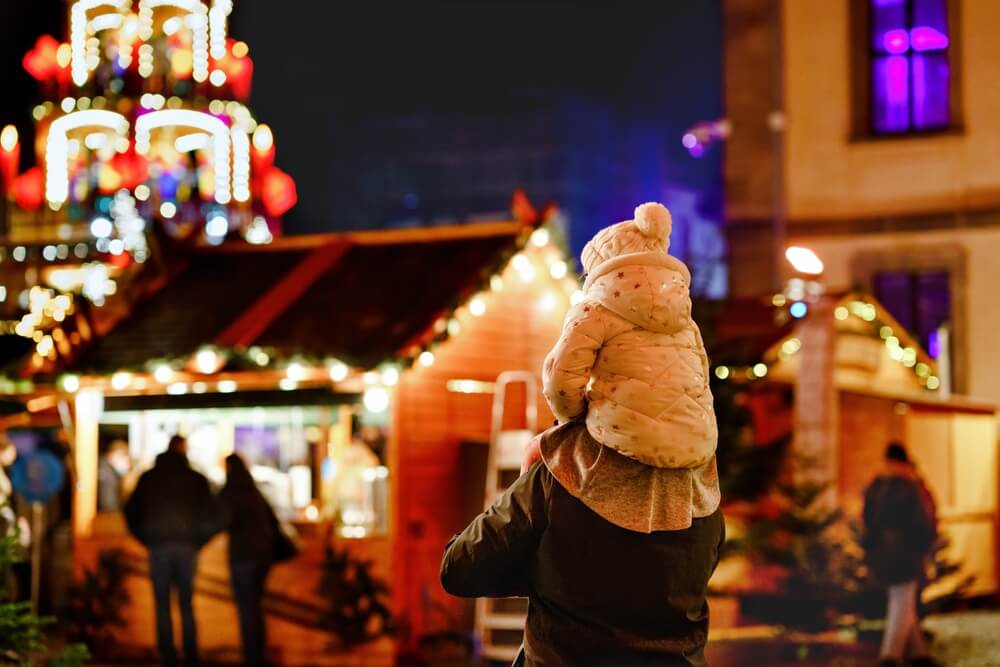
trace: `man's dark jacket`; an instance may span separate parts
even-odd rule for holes
[[[215,499],[206,478],[191,468],[184,454],[167,451],[157,457],[154,467],[142,475],[133,493],[126,504],[124,512],[128,528],[138,540],[150,548],[165,544],[180,544],[201,547],[219,530],[220,519]]]
[[[922,579],[925,574],[926,560],[937,539],[936,512],[933,499],[923,482],[914,475],[884,474],[876,478],[866,490],[864,504],[864,536],[862,541],[868,566],[877,580],[883,584],[892,585]]]
[[[707,583],[716,566],[725,534],[721,512],[696,520],[689,529],[646,534],[628,530],[609,523],[563,489],[540,462],[516,481],[497,502],[448,543],[441,568],[441,582],[450,594],[465,597],[529,597],[522,663],[528,667],[609,667],[706,665],[703,655],[708,627]]]

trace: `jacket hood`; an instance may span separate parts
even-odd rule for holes
[[[588,276],[584,286],[585,295],[626,320],[645,329],[659,333],[670,334],[677,332],[687,325],[691,316],[690,272],[681,261],[663,252],[644,252],[621,255],[598,265]]]

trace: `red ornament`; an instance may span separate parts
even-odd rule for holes
[[[262,198],[265,209],[268,214],[276,217],[282,215],[293,207],[297,202],[297,192],[294,180],[286,173],[275,167],[273,167],[264,174],[262,182]]]
[[[36,210],[42,205],[44,196],[44,175],[42,169],[36,166],[15,178],[11,189],[17,206],[22,209],[31,211]]]
[[[146,160],[138,155],[131,148],[128,152],[116,154],[111,161],[111,165],[119,175],[121,180],[120,187],[132,190],[140,184],[146,182],[148,175],[148,164]]]
[[[39,37],[33,49],[27,52],[24,57],[22,63],[26,71],[33,76],[36,80],[44,82],[53,79],[61,78],[62,74],[66,73],[64,68],[59,66],[57,54],[60,44],[55,38],[49,35]]]
[[[253,63],[249,55],[237,55],[232,51],[237,40],[227,39],[226,55],[216,61],[217,68],[226,74],[226,83],[235,99],[245,101],[249,99],[251,87],[253,70]]]
[[[108,262],[112,265],[123,269],[128,267],[132,262],[132,258],[130,254],[125,252],[116,255],[112,254],[108,255]]]

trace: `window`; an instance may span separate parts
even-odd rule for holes
[[[869,121],[872,134],[887,135],[947,129],[951,123],[951,64],[949,58],[950,35],[947,0],[868,0],[869,65],[867,74],[869,82]]]
[[[939,329],[950,321],[951,301],[949,282],[949,274],[945,271],[890,271],[876,273],[874,277],[875,296],[910,333],[917,338],[922,346],[936,360],[941,352],[938,336]]]

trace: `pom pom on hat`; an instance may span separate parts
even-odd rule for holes
[[[654,202],[649,202],[639,205],[634,212],[634,222],[641,233],[647,237],[659,240],[665,243],[669,240],[672,227],[672,220],[670,212],[664,205]]]

